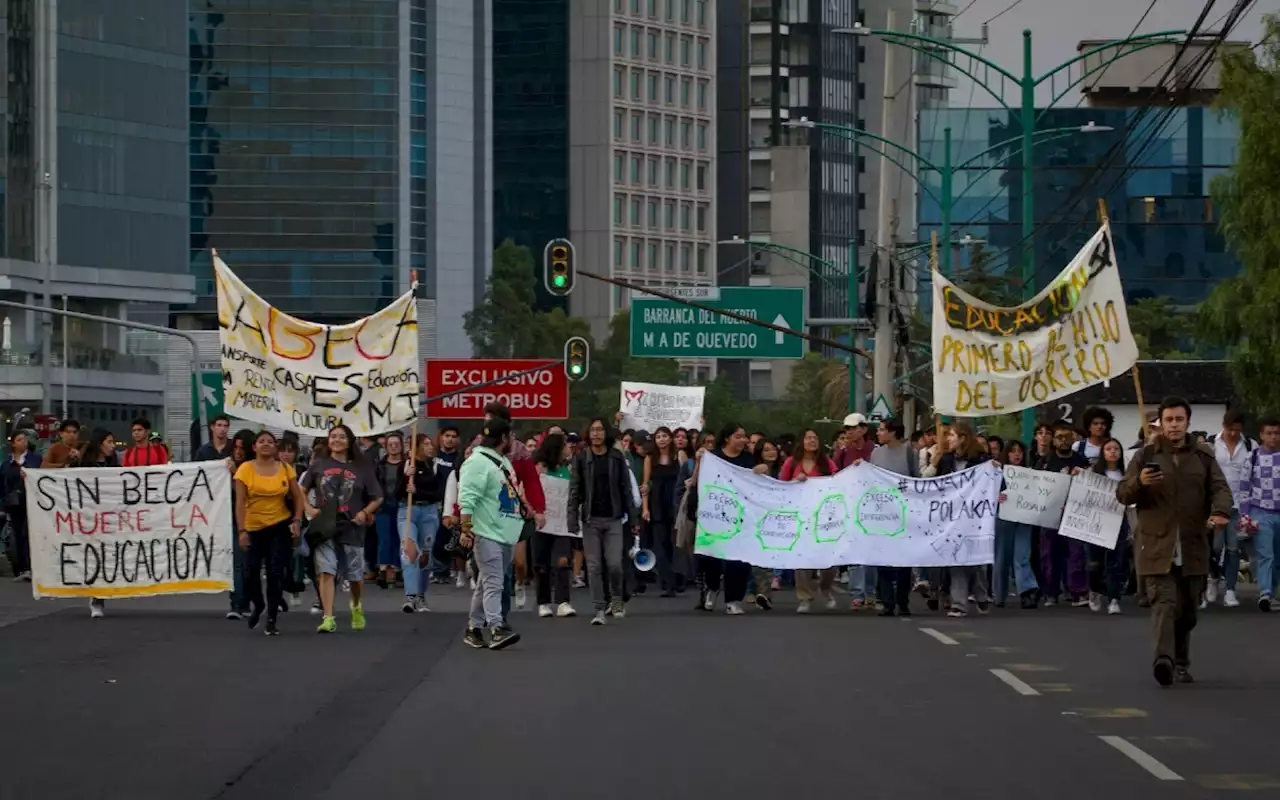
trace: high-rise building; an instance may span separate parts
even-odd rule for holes
[[[186,266],[187,207],[187,8],[170,0],[134,0],[110,4],[95,0],[8,0],[0,5],[0,44],[8,78],[0,84],[5,135],[0,164],[0,299],[42,306],[46,294],[55,308],[117,319],[165,323],[171,306],[191,303],[193,283]],[[56,317],[46,333],[39,313],[0,307],[0,412],[5,423],[23,408],[73,416],[84,424],[123,433],[136,415],[156,417],[163,404],[164,384],[157,361],[130,352],[129,338],[122,326]]]
[[[463,330],[463,316],[481,297],[492,254],[492,187],[491,0],[481,0],[192,0],[190,9],[191,177],[190,265],[200,298],[187,317],[197,327],[212,327],[215,305],[209,251],[213,247],[253,289],[287,312],[312,320],[344,322],[373,312],[406,289],[415,270],[420,286],[420,324],[434,332],[435,351],[442,355],[467,355],[471,348]]]

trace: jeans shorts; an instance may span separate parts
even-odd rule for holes
[[[363,546],[346,544],[339,545],[332,541],[326,541],[314,549],[315,573],[333,575],[352,582],[363,580],[366,568]],[[345,574],[339,572],[339,561],[344,562]],[[337,550],[337,546],[343,548],[340,556]]]

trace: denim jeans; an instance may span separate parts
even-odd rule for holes
[[[1250,515],[1257,524],[1258,529],[1254,537],[1255,562],[1254,571],[1261,596],[1274,597],[1277,586],[1277,576],[1275,554],[1276,541],[1280,531],[1280,512],[1257,509]]]
[[[399,505],[393,502],[384,502],[375,513],[375,524],[377,539],[377,567],[391,567],[401,563],[399,528],[403,524],[401,509]],[[369,567],[373,569],[374,563],[370,563]]]
[[[502,611],[502,597],[504,590],[504,579],[512,562],[514,547],[476,534],[473,551],[478,577],[471,601],[469,615],[469,627],[482,628],[487,626],[492,629],[505,625],[506,618]]]
[[[1210,576],[1224,579],[1226,590],[1234,591],[1237,584],[1241,557],[1238,526],[1239,513],[1237,509],[1231,513],[1228,525],[1214,533],[1212,557],[1210,564]]]
[[[875,601],[877,591],[877,568],[873,566],[865,566],[858,565],[849,567],[848,572],[849,583],[848,583],[851,600]]]
[[[407,516],[403,513],[397,514],[399,541],[411,539],[416,546],[419,558],[425,555],[429,560],[439,526],[439,508],[433,504],[419,504],[412,506]],[[429,568],[418,567],[419,559],[409,560],[405,558],[402,547],[400,556],[405,586],[406,597],[426,596],[429,585]]]
[[[997,519],[995,557],[993,573],[993,599],[997,602],[1004,602],[1007,598],[1009,586],[1009,578],[1012,573],[1018,593],[1022,594],[1039,588],[1031,563],[1032,529],[1031,525]]]

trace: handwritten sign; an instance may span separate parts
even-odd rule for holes
[[[71,597],[114,598],[186,593],[216,593],[232,589],[233,532],[231,475],[221,462],[133,468],[28,469],[24,473],[35,597]]]
[[[652,431],[664,426],[670,429],[701,427],[706,387],[664,385],[624,381],[621,385],[620,410],[623,416],[620,425],[622,430]]]
[[[1000,505],[999,519],[1007,521],[1054,529],[1058,527],[1071,484],[1071,477],[1066,474],[1006,465],[1004,469],[1006,501]]]
[[[546,504],[545,523],[539,530],[544,533],[560,536],[572,536],[581,538],[581,533],[569,533],[567,523],[569,480],[564,478],[543,474],[540,478]]]
[[[934,273],[932,340],[935,407],[938,413],[966,417],[1016,412],[1062,397],[1110,379],[1134,366],[1139,350],[1131,332],[1109,227],[1105,223],[1047,288],[1026,304],[1010,308],[991,306]]]
[[[699,470],[696,552],[773,568],[790,569],[821,568],[849,563],[879,566],[960,566],[992,563],[994,552],[994,531],[1001,472],[987,463],[959,473],[936,478],[911,479],[863,462],[831,476],[810,478],[802,484],[784,483],[730,464],[712,454],[704,454]]]
[[[412,293],[405,294],[377,313],[346,325],[324,325],[297,319],[274,308],[246,286],[215,253],[214,260],[226,412],[236,417],[308,435],[322,435],[338,424],[347,424],[357,436],[372,436],[402,428],[417,418],[422,390],[419,368],[416,305]]]
[[[1092,471],[1086,471],[1073,476],[1062,519],[1061,526],[1058,530],[1059,535],[1111,549],[1115,549],[1126,511],[1125,507],[1116,500],[1117,481]]]

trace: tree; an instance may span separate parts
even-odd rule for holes
[[[1220,211],[1220,227],[1231,250],[1241,259],[1242,269],[1238,275],[1220,283],[1200,309],[1199,330],[1210,343],[1226,347],[1236,390],[1250,407],[1259,412],[1277,410],[1275,381],[1280,372],[1280,225],[1276,225],[1280,215],[1280,15],[1266,15],[1262,43],[1254,49],[1228,49],[1222,60],[1221,87],[1216,103],[1239,123],[1237,163],[1228,174],[1215,179],[1212,188],[1215,204]]]
[[[969,262],[962,275],[958,276],[956,282],[963,290],[992,306],[1003,307],[1013,307],[1023,303],[1021,278],[1006,273],[997,274],[991,268],[992,255],[981,241],[970,244]]]
[[[473,344],[477,356],[487,358],[518,358],[538,355],[529,351],[538,343],[534,260],[527,246],[518,246],[508,238],[494,251],[492,271],[486,282],[485,293],[480,303],[464,315],[464,329]]]
[[[1147,297],[1127,306],[1128,320],[1141,358],[1160,360],[1186,358],[1190,355],[1182,351],[1179,346],[1186,341],[1193,332],[1194,320],[1190,314],[1179,309],[1173,300],[1167,297]]]

